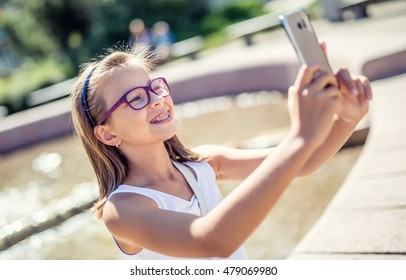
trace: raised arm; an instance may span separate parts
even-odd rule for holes
[[[324,142],[316,151],[305,165],[300,175],[304,176],[312,173],[336,154],[349,138],[359,122],[367,112],[369,107],[369,101],[372,100],[372,90],[368,78],[363,76],[351,76],[350,72],[346,68],[342,68],[337,72],[336,77],[339,88],[342,94],[342,109],[336,114],[334,124],[331,132]],[[320,45],[327,56],[326,44],[325,42],[321,42]]]
[[[105,220],[108,227],[115,237],[124,242],[165,254],[180,257],[226,257],[233,253],[259,225],[289,184],[300,172],[312,154],[325,140],[332,128],[334,115],[340,110],[341,96],[335,81],[334,76],[324,73],[312,81],[314,73],[320,69],[316,66],[301,68],[294,86],[289,89],[289,110],[292,126],[287,136],[281,143],[240,185],[206,216],[202,217],[168,211],[161,210],[146,198],[134,197],[106,204],[107,208]]]
[[[359,122],[367,112],[369,107],[369,102],[372,98],[372,93],[370,84],[368,78],[361,76],[356,76],[352,77],[347,69],[343,68],[336,75],[340,90],[342,94],[342,109],[335,115],[333,127],[330,134],[310,158],[301,172],[301,176],[310,174],[317,170],[322,165],[335,155],[350,137]]]
[[[342,109],[335,115],[333,127],[330,133],[322,144],[316,150],[305,164],[299,174],[299,176],[305,176],[312,173],[334,156],[345,143],[353,132],[356,126],[368,110],[368,103],[372,98],[372,94],[370,84],[367,78],[362,76],[358,77],[352,77],[347,69],[341,69],[336,75],[342,98]],[[210,163],[216,171],[217,179],[221,181],[240,181],[247,177],[261,162],[275,150],[275,148],[261,149],[250,149],[246,150],[212,145],[206,145],[195,148],[196,152],[207,155]]]

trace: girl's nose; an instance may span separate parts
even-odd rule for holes
[[[151,92],[150,93],[150,98],[151,98],[150,102],[150,106],[153,107],[159,106],[163,105],[164,101],[165,98],[162,96],[155,94]]]

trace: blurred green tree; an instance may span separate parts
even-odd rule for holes
[[[147,27],[151,27],[156,21],[166,21],[170,26],[178,41],[198,34],[200,24],[209,11],[208,0],[202,0],[139,0],[135,1],[131,0],[107,0],[97,2],[93,7],[92,12],[92,24],[90,28],[86,33],[86,45],[90,47],[93,52],[100,50],[100,47],[108,47],[117,42],[127,41],[129,36],[129,22],[136,17],[142,19]]]
[[[150,27],[158,21],[166,21],[169,25],[177,40],[182,40],[197,35],[205,36],[217,31],[231,23],[261,14],[264,0],[250,0],[230,1],[223,5],[211,6],[209,0],[29,0],[0,0],[0,26],[8,36],[8,46],[20,57],[23,62],[18,74],[3,79],[0,84],[4,90],[0,89],[0,104],[7,94],[14,99],[18,99],[28,93],[39,88],[73,76],[77,71],[79,65],[99,53],[104,49],[121,42],[127,43],[129,35],[129,24],[132,19],[137,18],[144,20],[146,26]],[[34,79],[27,79],[27,73],[23,74],[21,72],[28,72],[37,73]],[[25,80],[24,87],[17,81]],[[37,64],[39,69],[34,69]],[[16,105],[13,111],[18,109]]]
[[[89,11],[90,11],[93,0],[36,0],[32,1],[16,0],[5,0],[2,5],[4,17],[4,27],[11,39],[14,48],[19,51],[21,55],[38,56],[48,55],[57,53],[61,54],[69,49],[69,38],[78,31],[85,30],[90,24],[91,20]]]

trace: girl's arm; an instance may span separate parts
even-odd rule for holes
[[[112,197],[104,206],[103,219],[108,229],[120,244],[126,244],[140,248],[145,248],[165,255],[190,258],[227,257],[233,253],[249,236],[258,226],[269,212],[287,186],[300,170],[315,148],[314,142],[292,134],[280,144],[277,150],[264,160],[257,169],[218,205],[205,216],[200,217],[189,214],[163,210],[150,199],[137,194],[118,194]]]
[[[299,173],[312,154],[324,141],[332,128],[334,115],[339,111],[341,102],[341,95],[335,83],[334,76],[324,73],[313,80],[313,75],[319,70],[319,66],[301,67],[294,86],[289,89],[289,110],[292,126],[287,136],[281,143],[239,186],[208,214],[202,217],[170,211],[161,210],[152,200],[138,195],[115,196],[106,203],[103,219],[115,238],[122,242],[168,255],[180,257],[226,257],[233,253],[249,236],[263,220],[287,186]],[[330,88],[326,89],[326,84],[332,84]]]
[[[342,109],[336,114],[334,124],[331,132],[324,142],[315,152],[306,164],[304,168],[301,172],[301,175],[308,175],[315,171],[339,151],[351,135],[359,122],[368,111],[369,106],[369,102],[372,98],[372,90],[368,78],[362,76],[358,77],[352,77],[347,69],[343,68],[336,75],[340,90],[342,94]]]
[[[347,69],[341,69],[336,75],[342,95],[342,109],[335,115],[333,128],[330,133],[323,143],[316,150],[305,164],[299,174],[299,176],[309,175],[315,171],[337,153],[352,134],[357,124],[368,111],[368,104],[372,97],[371,88],[367,77],[351,77]],[[247,177],[263,160],[275,150],[276,148],[244,150],[212,145],[205,145],[194,148],[195,152],[208,156],[208,161],[212,166],[216,172],[218,181],[240,181]]]

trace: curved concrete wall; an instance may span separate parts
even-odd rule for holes
[[[176,104],[187,102],[199,99],[225,95],[232,95],[247,91],[272,90],[278,90],[285,91],[290,84],[297,70],[298,65],[278,64],[277,65],[237,68],[228,72],[213,72],[205,75],[183,79],[178,79],[171,83],[172,97]],[[66,135],[72,132],[72,128],[70,109],[70,101],[68,97],[51,103],[36,107],[10,116],[3,119],[0,124],[0,154],[5,154],[21,148],[57,137]],[[64,92],[69,92],[69,88],[59,88]],[[264,79],[264,76],[273,78]]]

